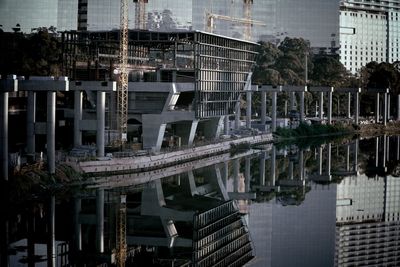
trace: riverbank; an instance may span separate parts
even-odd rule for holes
[[[356,129],[356,133],[357,133],[364,137],[374,136],[378,135],[387,134],[400,134],[400,121],[397,121],[393,122],[388,122],[386,126],[382,124],[369,124],[359,125],[358,129]]]

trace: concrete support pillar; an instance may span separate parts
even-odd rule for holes
[[[146,149],[151,149],[154,151],[159,151],[161,148],[164,135],[166,127],[166,123],[160,123],[156,121],[153,122],[145,119],[143,125],[142,124],[143,130],[143,148]]]
[[[217,186],[222,197],[224,201],[228,201],[229,200],[229,196],[227,190],[226,191],[226,186],[223,181],[221,171],[219,166],[217,165],[215,165],[214,168],[215,173],[213,174],[215,177],[216,183],[217,181]],[[238,187],[239,186],[235,187],[238,188]]]
[[[331,175],[331,165],[332,151],[332,147],[331,143],[328,143],[327,146],[327,164],[326,169],[328,177],[329,176]]]
[[[350,169],[350,145],[346,145],[346,171],[349,171]]]
[[[157,82],[161,82],[161,70],[159,69],[157,69],[156,74],[156,80]]]
[[[224,162],[223,171],[222,177],[224,185],[225,185],[225,189],[227,186],[229,175],[229,166],[228,162]]]
[[[195,120],[190,122],[177,123],[178,126],[175,129],[175,134],[181,137],[182,144],[188,146],[192,146],[195,136],[199,120]]]
[[[382,152],[383,160],[383,167],[386,167],[386,163],[387,157],[386,152],[387,154],[387,138],[385,133],[382,137],[383,141],[383,154]]]
[[[301,92],[300,93],[300,121],[302,121],[302,123],[305,119],[305,111],[304,107],[305,103],[304,104],[305,100],[305,92],[303,91]]]
[[[351,93],[349,93],[351,92],[347,93],[348,97],[347,104],[347,118],[349,118],[350,120],[351,116]]]
[[[82,228],[79,219],[81,211],[81,199],[79,198],[75,198],[74,203],[74,224],[75,240],[74,238],[75,244],[75,248],[79,251],[83,250],[82,249]]]
[[[294,163],[293,161],[289,161],[289,173],[288,177],[289,176],[288,178],[291,180],[295,179],[294,178]]]
[[[48,91],[47,94],[47,119],[46,124],[47,130],[46,135],[47,133],[47,158],[48,170],[50,174],[54,174],[55,172],[55,127],[56,105],[56,92]]]
[[[188,171],[188,180],[191,193],[192,196],[199,194],[198,193],[195,181],[194,175],[192,170]]]
[[[375,115],[376,123],[379,123],[380,119],[379,121],[380,113],[380,108],[379,106],[380,102],[379,104],[380,100],[379,93],[377,93],[376,96],[376,111]]]
[[[251,124],[252,110],[252,93],[251,91],[247,91],[246,94],[246,126],[247,128],[251,128]]]
[[[322,146],[319,147],[318,160],[318,171],[319,175],[322,175],[323,171],[322,173],[323,157],[323,150]]]
[[[375,165],[376,163],[375,167],[378,167],[379,165],[379,137],[376,137],[375,140]]]
[[[265,168],[266,153],[264,150],[262,153],[261,151],[260,158],[259,168],[260,176],[260,186],[265,186],[266,171]]]
[[[229,120],[229,115],[225,115],[224,120],[224,134],[227,135],[230,133]]]
[[[332,93],[333,93],[331,89],[328,93],[328,112],[327,117],[329,126],[331,123],[332,125]]]
[[[358,172],[358,151],[359,143],[359,139],[356,139],[355,141],[354,156],[354,171]]]
[[[251,161],[250,157],[246,157],[245,160],[245,192],[250,192],[251,190],[250,186],[251,176]]]
[[[389,122],[391,115],[390,111],[391,107],[391,97],[389,93],[387,95],[387,119]]]
[[[104,252],[104,189],[98,189],[96,192],[96,227],[97,225],[96,232],[96,246],[97,252],[102,253]]]
[[[324,93],[322,92],[320,92],[320,97],[319,102],[320,100],[319,107],[319,119],[322,120],[323,118],[323,101],[324,103],[323,99]]]
[[[303,150],[299,150],[299,165],[300,179],[303,180],[304,180],[304,152]]]
[[[400,121],[400,94],[396,97],[398,98],[397,101],[397,120]]]
[[[400,160],[400,136],[397,136],[397,144],[396,155],[396,159],[397,161]]]
[[[387,114],[388,108],[387,103],[388,103],[387,101],[388,95],[389,94],[385,93],[383,95],[383,113],[384,111],[383,118],[383,124],[386,126],[388,118]]]
[[[216,140],[220,136],[223,131],[223,124],[224,116],[222,116],[220,117],[214,118],[210,118],[210,119],[204,122],[204,125],[202,129],[205,137],[209,140]]]
[[[238,101],[235,106],[235,122],[234,126],[237,131],[240,127],[240,122],[241,112],[240,105],[240,101]]]
[[[295,110],[295,92],[291,92],[289,93],[290,95],[290,110]]]
[[[272,92],[272,114],[271,131],[274,132],[276,131],[277,123],[277,92]]]
[[[260,110],[261,116],[261,125],[265,125],[266,123],[266,91],[261,91],[261,112]]]
[[[35,132],[36,112],[36,92],[32,91],[28,91],[27,106],[27,150],[26,150],[28,154],[34,154],[35,152]]]
[[[10,257],[8,252],[7,254],[7,252],[9,248],[9,222],[7,217],[6,219],[5,213],[0,220],[0,225],[1,229],[0,230],[0,236],[1,234],[2,238],[0,241],[0,252],[1,250],[0,257],[0,266],[9,267],[10,267]],[[28,248],[29,250],[29,246],[28,244]]]
[[[0,173],[3,178],[3,180],[8,181],[8,99],[9,93],[7,92],[1,92],[0,95],[0,146],[1,152],[0,156],[1,164],[1,173]]]
[[[355,124],[359,124],[359,117],[360,103],[359,94],[361,93],[357,92],[355,93],[354,94],[355,98],[354,99],[354,116],[355,120],[354,122]]]
[[[49,210],[49,218],[48,233],[47,254],[47,266],[52,267],[56,267],[56,260],[57,256],[56,254],[55,233],[55,197],[54,195],[50,197]]]
[[[97,104],[96,108],[97,118],[97,129],[96,136],[97,152],[97,156],[100,157],[104,157],[105,137],[104,133],[105,127],[105,98],[106,94],[107,93],[98,91],[97,94]]]
[[[176,82],[177,78],[177,71],[175,70],[173,71],[172,72],[172,82]]]
[[[80,91],[74,91],[74,145],[75,147],[83,145],[82,144],[82,133],[80,129],[80,122],[82,119],[82,97],[83,93]]]
[[[276,149],[274,145],[273,144],[271,151],[271,186],[275,186],[276,182]]]
[[[240,163],[239,159],[234,159],[233,162],[233,180],[234,178],[233,185],[233,190],[234,192],[238,192],[239,186],[239,177],[240,167]]]

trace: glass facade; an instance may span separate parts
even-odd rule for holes
[[[56,27],[58,31],[71,30],[77,30],[77,20],[78,0],[60,0],[56,1],[52,0],[27,1],[23,0],[0,0],[0,24],[3,30],[8,32],[13,31],[14,26],[15,28],[18,23],[22,32],[29,33],[34,29],[40,27]]]

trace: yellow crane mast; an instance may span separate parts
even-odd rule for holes
[[[117,216],[117,222],[116,249],[116,262],[118,267],[124,267],[125,265],[127,254],[126,233],[126,195],[121,195],[120,198],[119,208]]]
[[[119,82],[117,90],[117,104],[118,126],[120,137],[121,144],[127,142],[127,131],[128,109],[128,73],[127,69],[128,57],[128,5],[127,0],[121,0],[120,5],[120,39],[119,62]]]

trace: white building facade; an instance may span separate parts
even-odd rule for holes
[[[400,11],[400,0],[387,1],[353,0],[341,1],[340,8],[340,60],[346,68],[353,74],[358,73],[363,66],[370,62],[374,61],[379,63],[384,62],[392,63],[399,60],[399,43],[400,31],[399,27]]]

